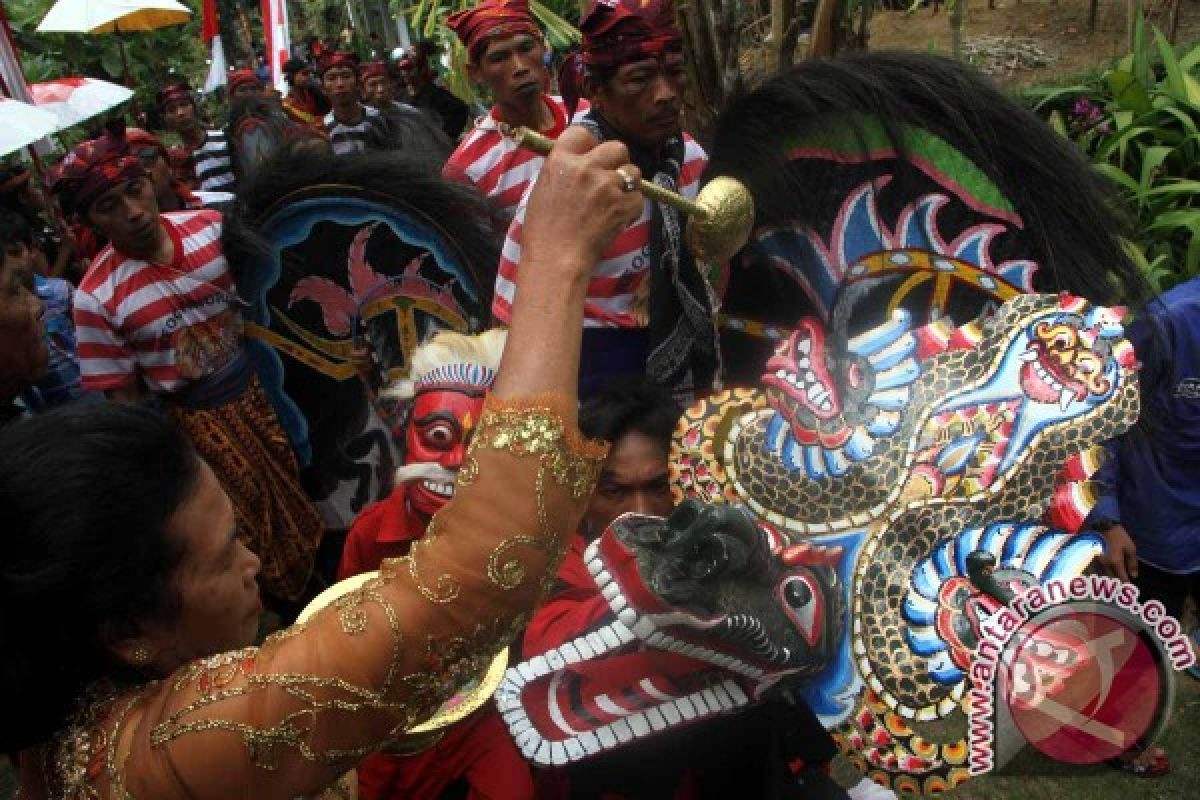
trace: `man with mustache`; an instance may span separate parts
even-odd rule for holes
[[[456,477],[496,373],[506,338],[506,331],[494,330],[475,336],[442,331],[412,353],[409,379],[388,393],[412,400],[403,434],[405,446],[404,463],[396,472],[396,488],[387,499],[363,510],[350,529],[338,569],[338,581],[379,567],[383,559],[407,556],[413,542],[424,536],[431,517],[453,498]],[[518,752],[493,705],[489,704],[450,728],[433,747],[412,755],[378,754],[359,764],[359,796],[365,800],[385,800],[402,797],[411,800],[437,800],[451,782],[462,779],[470,785],[470,797],[533,800],[533,784],[529,766]]]
[[[684,403],[712,388],[718,369],[714,292],[682,242],[683,218],[679,211],[646,198],[642,216],[616,239],[592,274],[587,298],[580,392],[585,397],[617,375],[644,372],[652,381],[669,387],[676,398]],[[701,147],[681,129],[686,70],[671,0],[595,0],[582,21],[582,88],[592,107],[579,121],[599,140],[618,140],[626,145],[642,177],[694,199],[707,158]],[[519,290],[517,271],[524,212],[519,210],[509,230],[496,284],[493,314],[501,323],[507,323],[515,293]],[[637,190],[634,180],[616,175],[627,191]]]
[[[444,165],[444,176],[472,187],[485,197],[491,207],[493,220],[500,231],[507,230],[520,202],[544,162],[543,156],[521,147],[502,133],[499,125],[522,126],[556,139],[571,121],[562,98],[545,93],[549,78],[544,63],[546,48],[542,35],[529,10],[528,0],[484,0],[475,7],[450,16],[446,23],[458,36],[468,53],[468,74],[474,83],[485,85],[495,102],[488,114],[476,120],[473,127]]]

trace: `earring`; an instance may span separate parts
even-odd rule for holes
[[[136,666],[146,666],[150,662],[152,655],[148,649],[144,645],[139,645],[131,652],[131,659]]]

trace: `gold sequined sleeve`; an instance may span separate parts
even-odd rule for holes
[[[308,622],[271,637],[262,647],[218,656],[192,665],[141,696],[124,715],[110,762],[111,797],[156,798],[292,798],[319,790],[389,738],[426,719],[464,680],[481,672],[523,625],[551,582],[571,532],[578,523],[604,454],[602,447],[582,441],[574,426],[574,408],[555,398],[503,405],[490,398],[459,477],[456,498],[433,519],[429,532],[407,558],[385,562],[381,578],[344,597]]]

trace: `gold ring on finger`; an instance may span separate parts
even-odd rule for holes
[[[626,192],[634,192],[637,188],[637,179],[623,168],[617,168],[617,172],[620,176],[622,180],[622,190]]]

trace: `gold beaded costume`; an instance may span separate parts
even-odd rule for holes
[[[384,561],[380,577],[344,596],[305,623],[273,635],[262,645],[193,662],[162,681],[122,691],[96,689],[67,729],[37,757],[22,756],[22,800],[170,800],[289,799],[322,793],[365,756],[427,718],[461,683],[485,670],[497,651],[507,646],[545,593],[589,497],[605,450],[582,440],[574,426],[574,408],[562,398],[540,398],[506,405],[490,398],[459,477],[456,499],[433,518],[428,532],[406,558]]]

